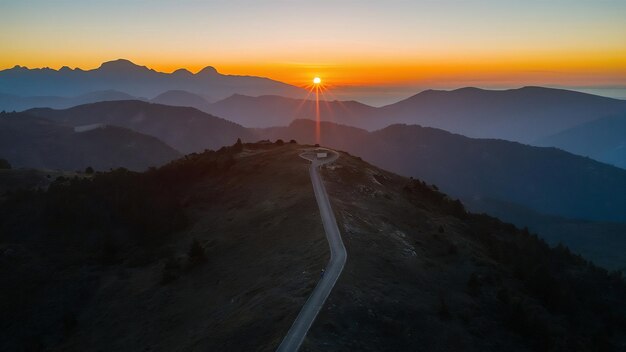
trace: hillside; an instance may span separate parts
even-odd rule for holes
[[[305,343],[303,351],[411,351],[419,348],[428,351],[579,351],[599,349],[618,350],[623,346],[626,329],[623,318],[623,301],[618,295],[626,288],[623,281],[591,267],[562,247],[550,249],[536,237],[490,217],[464,213],[462,206],[420,181],[407,179],[381,170],[343,153],[335,165],[324,170],[324,177],[348,252],[348,261],[340,279]],[[609,334],[619,342],[614,346],[604,338]],[[596,318],[612,320],[611,329]],[[578,308],[582,305],[599,309],[584,312]],[[615,296],[605,294],[615,289]]]
[[[499,140],[473,139],[430,128],[397,125],[375,132],[369,132],[357,128],[322,122],[322,144],[352,153],[372,163],[403,175],[419,178],[435,184],[445,192],[460,198],[479,212],[485,212],[521,226],[527,226],[552,244],[562,242],[597,263],[610,268],[626,267],[626,241],[622,240],[625,212],[626,176],[624,170],[551,148],[540,148]],[[299,120],[284,128],[260,129],[258,138],[293,138],[304,143],[315,143],[313,121]],[[496,199],[516,207],[508,207],[480,204],[480,199]],[[518,208],[530,210],[535,216],[520,216]]]
[[[215,68],[208,66],[194,74],[184,69],[180,69],[170,73],[159,72],[123,59],[101,63],[100,67],[91,70],[73,69],[66,67],[56,70],[48,68],[35,69],[19,66],[4,70],[0,70],[0,92],[13,95],[24,96],[74,96],[101,90],[115,90],[122,91],[137,97],[154,97],[168,90],[184,90],[196,94],[222,99],[236,93],[251,95],[275,94],[290,97],[303,97],[306,92],[300,88],[267,78],[250,76],[225,75],[218,72]]]
[[[619,115],[603,118],[579,125],[553,135],[542,138],[535,142],[536,145],[556,147],[579,155],[587,156],[593,159],[626,169],[626,114]]]
[[[167,162],[180,157],[180,153],[173,149],[156,138],[115,126],[105,126],[78,133],[73,128],[55,122],[21,113],[0,114],[0,155],[11,163],[14,168],[26,167],[30,168],[68,170],[83,170],[90,166],[96,170],[108,170],[112,168],[124,167],[129,169],[142,171],[152,166],[159,166]]]
[[[202,111],[208,112],[209,101],[203,97],[199,95],[184,91],[180,90],[170,90],[160,94],[152,99],[151,100],[152,103],[174,106],[181,106],[192,107]]]
[[[242,153],[232,149],[190,155],[161,168],[140,174],[121,170],[99,174],[83,179],[59,179],[45,192],[15,193],[0,201],[0,281],[11,284],[1,291],[0,350],[78,350],[132,351],[213,350],[248,350],[273,351],[304,302],[329,255],[306,167],[297,148],[286,148],[250,149]]]
[[[546,215],[514,203],[485,198],[475,198],[471,199],[463,199],[464,205],[473,212],[480,213],[485,213],[516,225],[521,228],[526,227],[531,231],[538,234],[549,244],[553,246],[565,244],[574,252],[582,255],[596,264],[607,269],[626,271],[626,223],[614,223],[587,221],[555,216]]]
[[[100,91],[90,92],[76,96],[71,97],[51,96],[19,96],[0,93],[0,111],[21,111],[32,108],[43,107],[58,109],[64,109],[79,105],[105,101],[128,100],[137,98],[122,92],[110,90]]]
[[[123,127],[158,138],[167,144],[184,153],[200,152],[206,149],[216,149],[222,146],[231,144],[239,138],[246,139],[251,133],[238,124],[219,118],[189,107],[177,107],[132,100],[126,101],[105,102],[83,105],[64,110],[42,109],[34,109],[26,111],[26,113],[52,120],[56,122],[72,126],[78,126],[99,123]]]
[[[469,87],[450,91],[427,90],[393,104],[378,108],[352,101],[320,101],[320,120],[344,124],[369,130],[380,129],[393,124],[406,123],[438,128],[476,138],[496,138],[531,143],[540,138],[554,134],[571,127],[613,114],[626,113],[626,101],[572,91],[539,87],[528,87],[506,90],[488,90]],[[273,96],[256,96],[236,95],[210,105],[209,112],[249,127],[285,126],[295,119],[315,117],[315,102]]]
[[[406,123],[438,128],[476,138],[497,138],[528,143],[571,127],[612,114],[626,112],[626,101],[566,90],[537,87],[524,87],[519,89],[501,90],[487,90],[475,88],[465,88],[449,91],[428,90],[399,102],[380,108],[380,122],[377,127],[382,128],[395,123]]]
[[[441,130],[413,125],[395,125],[373,132],[369,132],[351,127],[323,122],[321,144],[353,153],[378,166],[403,175],[416,177],[437,185],[446,192],[462,198],[487,197],[516,203],[546,214],[583,219],[626,222],[626,198],[621,196],[626,193],[626,171],[553,148],[540,148],[496,139],[473,139]],[[284,128],[274,128],[259,131],[259,135],[268,138],[294,138],[301,143],[315,143],[314,121],[299,120]]]
[[[328,250],[308,174],[307,162],[298,156],[304,147],[294,144],[249,144],[191,155],[160,168],[142,174],[118,170],[76,180],[60,179],[45,192],[24,192],[10,195],[0,205],[0,277],[11,284],[0,302],[4,339],[0,340],[0,350],[15,350],[20,346],[50,350],[246,350],[273,351],[295,318],[328,258]],[[551,249],[534,236],[489,217],[467,214],[461,205],[423,183],[388,173],[343,152],[337,162],[322,171],[348,253],[346,268],[304,344],[304,351],[360,350],[365,351],[434,350],[585,351],[599,346],[606,350],[615,350],[626,341],[625,282],[618,276],[596,268],[563,248]]]
[[[218,101],[210,105],[206,111],[248,127],[258,128],[289,125],[293,120],[303,118],[314,119],[316,115],[316,106],[313,95],[306,100],[289,98],[278,96],[264,96],[254,97],[237,94],[222,100]],[[320,120],[325,121],[331,121],[356,126],[369,125],[376,108],[354,101],[325,101],[320,101]]]

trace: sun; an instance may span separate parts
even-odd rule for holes
[[[313,80],[313,83],[317,85],[321,83],[321,78],[317,77],[316,76]]]

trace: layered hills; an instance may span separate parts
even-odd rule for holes
[[[231,143],[238,138],[246,138],[252,134],[247,129],[235,123],[202,112],[194,108],[163,105],[133,100],[125,101],[103,102],[78,106],[73,108],[63,110],[45,109],[30,109],[26,113],[51,120],[69,126],[77,126],[101,123],[123,127],[156,137],[183,153],[197,152],[206,149],[215,149]]]
[[[121,127],[95,124],[76,129],[70,126],[22,113],[0,113],[0,155],[9,161],[14,168],[25,167],[43,169],[72,170],[83,170],[90,167],[96,170],[107,170],[120,167],[142,171],[152,166],[159,166],[181,156],[179,152],[157,138]]]

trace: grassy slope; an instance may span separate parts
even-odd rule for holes
[[[340,279],[305,343],[303,351],[405,351],[414,350],[437,351],[522,351],[543,350],[566,351],[611,350],[626,342],[626,307],[622,298],[626,291],[623,281],[589,265],[563,248],[550,249],[537,237],[485,216],[463,214],[453,202],[437,200],[436,192],[420,183],[388,173],[344,154],[338,161],[339,168],[324,170],[325,180],[348,252],[348,261]]]
[[[25,216],[29,210],[39,209],[41,198],[24,200],[9,211],[3,207],[3,234],[0,238],[0,277],[2,282],[11,282],[11,289],[3,291],[0,307],[4,339],[0,340],[0,350],[16,350],[20,346],[58,350],[99,350],[134,351],[148,349],[159,351],[192,350],[251,350],[272,351],[289,327],[307,296],[327,259],[327,247],[309,179],[306,162],[298,157],[298,147],[286,146],[278,149],[256,150],[237,154],[231,166],[215,166],[210,162],[221,158],[224,165],[232,163],[224,152],[189,157],[152,173],[145,174],[137,181],[136,174],[103,180],[98,187],[121,182],[152,191],[161,186],[160,196],[149,196],[150,202],[161,203],[174,202],[182,207],[187,225],[159,235],[152,233],[170,222],[167,213],[146,214],[149,223],[137,228],[150,228],[150,221],[158,226],[141,237],[130,229],[143,219],[124,221],[112,214],[110,220],[117,226],[107,226],[107,233],[76,224],[80,220],[69,218],[74,225],[58,225],[54,231],[45,224],[44,216]],[[91,199],[88,205],[108,199],[81,183],[70,186],[59,186],[74,189],[76,196],[65,196],[60,200],[77,199],[85,195]],[[206,248],[206,263],[190,267],[187,252],[194,237]],[[166,262],[173,280],[162,284]],[[80,218],[99,218],[85,211]],[[100,214],[106,210],[106,205],[95,209]],[[56,205],[52,196],[42,198]],[[132,197],[141,199],[142,193],[133,193]]]
[[[68,181],[51,186],[49,193],[23,195],[7,201],[0,210],[0,280],[12,283],[0,299],[1,329],[9,337],[1,340],[1,350],[14,350],[18,344],[57,350],[258,350],[273,351],[289,328],[328,259],[328,251],[308,175],[306,162],[298,157],[300,146],[288,145],[281,147],[256,145],[241,152],[231,149],[189,156],[157,170],[142,174],[124,172],[97,174],[92,180]],[[546,350],[562,351],[611,350],[625,342],[626,291],[623,280],[591,265],[562,248],[551,249],[536,237],[489,217],[465,214],[461,206],[423,184],[378,169],[344,153],[334,167],[322,171],[349,255],[345,270],[305,342],[304,351],[504,350],[515,351]],[[205,249],[207,260],[195,265],[187,250],[194,237]],[[107,204],[114,205],[114,212],[107,212]]]

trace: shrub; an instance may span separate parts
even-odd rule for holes
[[[11,169],[12,167],[10,163],[5,159],[0,159],[0,169]]]
[[[68,334],[74,330],[77,327],[78,323],[76,316],[73,312],[65,312],[62,319],[63,323],[64,333]]]
[[[293,139],[291,139],[289,143],[292,144],[297,144],[297,141]]]
[[[90,166],[89,166],[85,169],[85,173],[90,175],[94,173],[94,169]]]
[[[206,261],[206,255],[204,249],[197,239],[193,239],[188,254],[188,258],[190,266],[194,266]]]
[[[161,284],[167,284],[175,280],[180,276],[181,268],[180,264],[176,259],[172,257],[167,259],[163,268],[161,272]]]
[[[443,293],[440,293],[439,298],[439,306],[438,311],[439,317],[443,320],[447,320],[451,319],[452,316],[450,312],[444,296]]]
[[[279,140],[276,140],[275,144],[279,146],[280,146],[284,145],[284,141],[281,139],[277,139]]]
[[[473,296],[477,296],[480,292],[480,287],[481,285],[479,281],[478,276],[476,273],[472,273],[467,283],[467,290],[469,294]]]
[[[233,147],[233,150],[236,152],[241,152],[243,149],[243,144],[240,138],[239,137]]]

